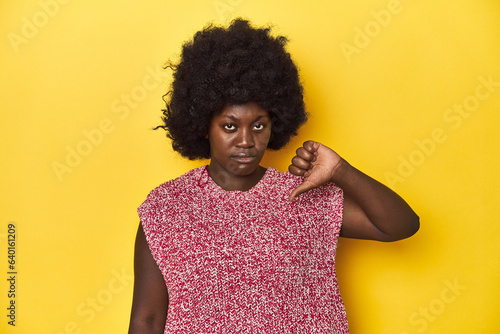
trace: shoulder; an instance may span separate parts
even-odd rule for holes
[[[282,203],[283,207],[287,208],[299,216],[305,219],[316,219],[317,223],[326,219],[336,225],[337,227],[341,226],[343,211],[343,206],[344,198],[342,189],[334,183],[329,182],[301,194],[295,198],[293,202],[289,202],[288,198],[291,192],[304,181],[303,177],[297,176],[288,172],[281,173],[275,170],[271,170],[270,177],[271,184],[269,185],[270,191],[266,194],[271,201],[275,200],[278,207]]]
[[[278,186],[282,186],[289,187],[292,189],[298,186],[304,181],[304,177],[298,176],[291,173],[287,171],[285,172],[280,172],[273,168],[268,168],[268,172],[270,175],[270,181]],[[320,186],[309,191],[313,194],[317,195],[330,193],[335,192],[339,192],[343,191],[334,183],[329,182]]]
[[[146,200],[141,205],[138,210],[143,213],[147,211],[156,211],[164,206],[168,203],[172,203],[181,198],[189,195],[189,193],[193,192],[199,182],[202,182],[204,166],[193,169],[182,175],[176,178],[163,183],[152,190],[147,196]]]
[[[171,197],[190,189],[199,181],[201,182],[200,178],[202,178],[203,171],[205,167],[199,167],[193,169],[182,175],[174,179],[168,181],[161,184],[157,187],[152,190],[148,195],[148,199],[162,198],[166,196]]]
[[[267,191],[272,192],[276,192],[284,194],[287,198],[291,191],[301,184],[304,180],[302,176],[297,176],[287,171],[285,172],[280,172],[273,168],[268,168],[268,176],[266,180]],[[310,190],[297,197],[296,201],[298,200],[303,203],[312,201],[316,202],[322,200],[329,202],[333,201],[335,202],[342,201],[343,197],[342,189],[335,184],[330,182],[324,184],[319,187]]]
[[[266,174],[268,175],[268,182],[270,182],[273,184],[279,185],[281,186],[285,185],[290,186],[295,186],[303,182],[304,177],[297,176],[287,171],[285,172],[281,172],[274,168],[268,166]]]

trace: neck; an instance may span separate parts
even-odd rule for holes
[[[210,164],[208,167],[209,174],[212,180],[223,189],[227,191],[233,191],[235,190],[246,191],[250,189],[256,185],[261,179],[266,172],[266,168],[258,166],[255,171],[248,175],[237,175],[231,174],[225,171],[218,170]]]

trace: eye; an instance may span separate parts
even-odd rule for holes
[[[264,129],[264,124],[263,124],[258,123],[254,125],[254,129],[258,131],[260,131]]]
[[[224,124],[223,127],[225,130],[230,131],[234,131],[235,129],[235,125],[233,124],[227,123],[229,124]]]

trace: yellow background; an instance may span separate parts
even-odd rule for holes
[[[149,130],[159,123],[162,98],[170,83],[170,72],[157,70],[167,59],[176,59],[182,43],[208,22],[225,23],[238,15],[250,19],[257,25],[275,24],[274,32],[290,37],[289,50],[300,68],[311,118],[295,140],[281,152],[268,154],[264,163],[285,171],[297,145],[307,139],[316,139],[333,148],[353,165],[390,186],[407,200],[421,217],[421,229],[412,239],[391,243],[341,239],[338,254],[338,274],[352,333],[498,333],[500,251],[498,214],[499,162],[500,145],[496,134],[500,119],[500,3],[493,0],[431,0],[278,1],[256,0],[178,1],[61,1],[4,1],[0,3],[1,68],[0,91],[1,160],[0,274],[0,333],[123,333],[127,332],[132,293],[133,246],[138,220],[135,210],[153,187],[205,162],[185,161],[172,151],[162,132]],[[16,327],[7,325],[7,224],[16,223],[17,248]],[[80,160],[70,152],[80,150]]]

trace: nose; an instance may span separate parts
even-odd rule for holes
[[[243,128],[242,127],[238,133],[236,140],[236,145],[237,147],[250,148],[254,146],[254,140],[251,131],[247,129]]]

